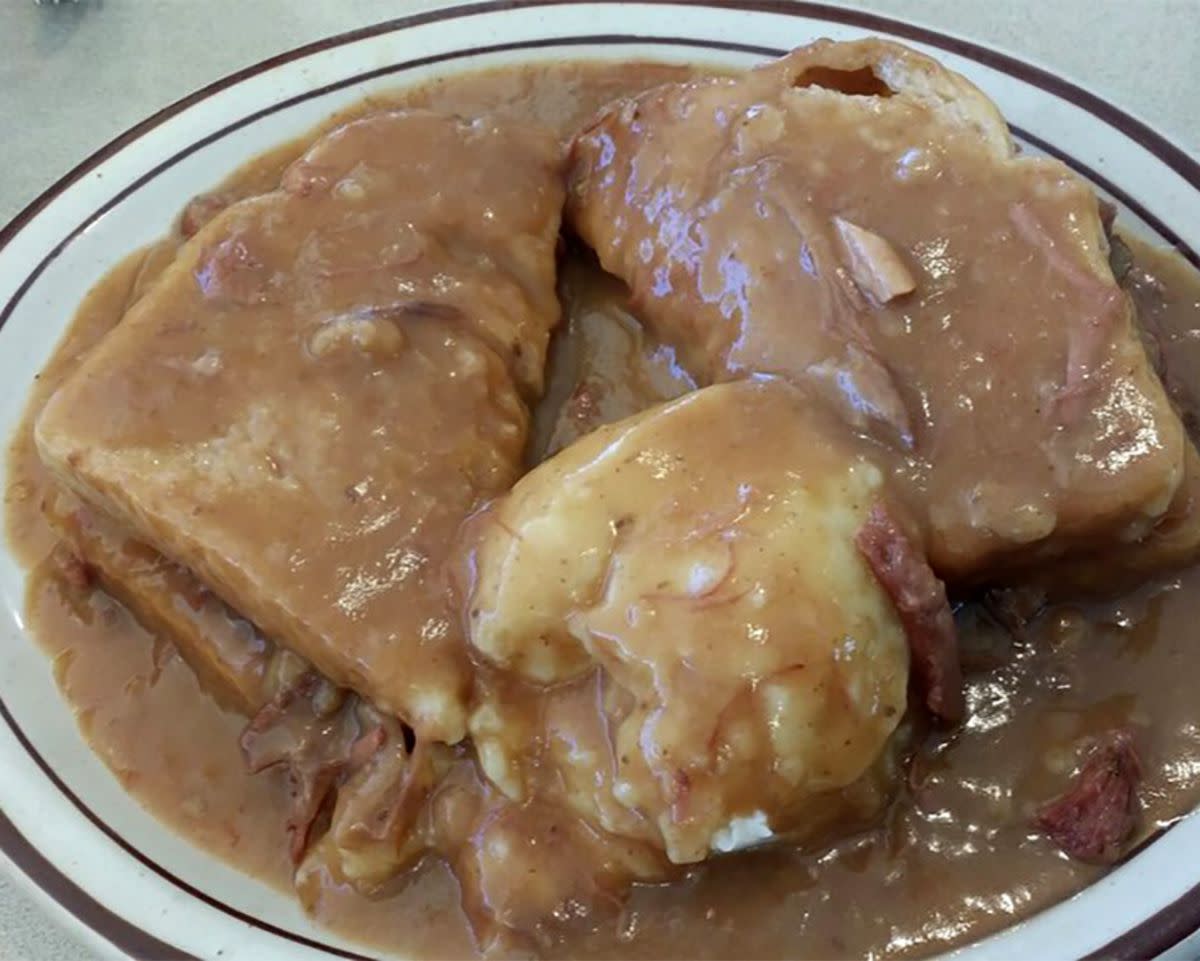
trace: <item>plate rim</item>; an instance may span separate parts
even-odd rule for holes
[[[914,41],[963,57],[1027,83],[1090,114],[1146,150],[1200,193],[1200,161],[1154,126],[1081,85],[1040,64],[965,37],[880,13],[806,0],[596,0],[604,6],[697,7],[814,19]],[[356,42],[432,23],[530,8],[585,6],[593,0],[477,0],[466,3],[442,6],[341,32],[286,50],[225,75],[172,102],[113,137],[66,172],[24,206],[0,230],[0,253],[56,198],[104,162],[181,112],[246,80],[286,64]],[[132,957],[193,958],[96,901],[28,840],[0,809],[0,851],[25,886],[34,888],[91,935]],[[689,38],[652,36],[634,32],[538,38],[527,42],[460,49],[367,71],[254,112],[189,146],[194,149],[238,126],[329,90],[403,68],[458,59],[477,53],[581,43],[626,42],[674,43],[703,48],[776,56],[780,51],[754,45]],[[1200,881],[1179,897],[1090,954],[1086,958],[1146,958],[1169,950],[1200,929]],[[0,697],[0,716],[40,769],[77,810],[137,860],[185,891],[228,915],[294,942],[340,957],[360,960],[369,957],[278,928],[203,894],[159,866],[102,823],[57,775],[28,739]],[[1010,124],[1016,135],[1064,161],[1129,207],[1198,269],[1200,258],[1171,228],[1110,179],[1029,132]],[[80,232],[162,169],[159,164],[115,195],[52,248],[0,310],[0,328],[47,265],[61,254]]]
[[[109,157],[181,111],[233,85],[284,64],[348,43],[444,20],[523,9],[587,5],[591,3],[672,7],[703,7],[819,19],[867,30],[877,29],[961,55],[1028,82],[1089,112],[1149,151],[1200,191],[1200,161],[1155,125],[1046,66],[993,45],[980,43],[957,34],[877,12],[810,0],[471,0],[385,20],[331,35],[289,49],[229,73],[177,99],[111,138],[45,188],[0,227],[0,252],[31,219],[63,191]]]

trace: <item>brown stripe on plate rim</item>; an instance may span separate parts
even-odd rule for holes
[[[254,112],[190,144],[121,190],[58,243],[29,274],[0,311],[1,328],[34,282],[80,233],[132,193],[180,160],[226,135],[265,116],[304,101],[356,84],[411,69],[474,55],[562,45],[640,43],[703,48],[778,57],[785,50],[733,42],[647,35],[608,34],[538,39],[464,49],[374,69],[310,90]],[[979,45],[873,14],[793,0],[783,0],[784,6],[770,0],[738,0],[729,4],[744,9],[808,16],[830,14],[825,18],[870,29],[893,23],[895,35],[928,43],[976,59],[1037,86],[1054,81],[1055,94],[1091,112],[1181,172],[1192,186],[1200,191],[1200,165],[1146,125],[1112,105],[1046,71]],[[0,252],[34,215],[71,184],[144,133],[197,102],[262,71],[340,45],[441,19],[432,12],[364,28],[309,44],[229,75],[170,105],[107,144],[41,194],[0,231]],[[1032,134],[1010,125],[1018,135],[1072,166],[1137,215],[1198,270],[1200,257],[1168,226],[1131,195],[1098,172]],[[498,0],[465,5],[441,11],[446,17],[472,15],[491,11],[570,4],[584,0]],[[1105,108],[1102,113],[1071,97],[1076,94]],[[687,0],[650,0],[661,5],[687,4]],[[1174,155],[1172,160],[1155,150],[1157,146]]]
[[[614,45],[651,44],[665,46],[682,46],[777,57],[783,50],[743,44],[731,41],[695,41],[691,39],[617,34],[590,35],[532,39],[470,48],[428,56],[363,72],[307,91],[252,112],[190,144],[161,162],[113,195],[55,245],[24,280],[0,311],[0,329],[5,324],[30,288],[50,264],[81,234],[112,209],[162,173],[190,155],[233,132],[269,115],[332,92],[385,76],[466,57],[523,50],[603,44]],[[6,242],[20,230],[6,236],[0,231],[0,254]],[[34,204],[49,202],[40,197]]]
[[[1178,945],[1197,931],[1200,920],[1200,882],[1170,904],[1136,926],[1085,957],[1082,961],[1117,961],[1121,959],[1144,959],[1155,958]]]
[[[1041,67],[973,41],[880,14],[807,0],[721,0],[720,4],[693,0],[600,0],[619,5],[635,2],[660,6],[708,7],[716,10],[733,9],[829,21],[867,30],[878,30],[926,44],[971,59],[1032,84],[1091,113],[1152,153],[1196,188],[1200,190],[1200,163],[1149,125],[1101,97]],[[305,44],[235,71],[173,102],[112,139],[53,183],[0,229],[0,251],[22,226],[62,191],[132,141],[183,110],[243,80],[298,59],[361,40],[435,22],[519,9],[575,5],[592,0],[482,0],[385,21]]]
[[[1041,68],[973,42],[872,13],[800,0],[727,0],[719,7],[825,20],[914,40],[972,59],[1034,85],[1089,112],[1156,156],[1200,190],[1200,164],[1152,128],[1101,98]],[[181,111],[241,81],[297,59],[371,37],[429,23],[509,10],[573,4],[583,0],[487,0],[383,22],[307,44],[230,74],[169,105],[115,138],[68,172],[21,211],[0,233],[0,250],[53,199],[108,158]],[[784,51],[730,42],[686,38],[621,35],[544,38],[448,52],[377,69],[310,91],[255,112],[190,145],[129,184],[51,250],[0,312],[0,327],[35,280],[78,234],[104,213],[175,163],[211,142],[266,115],[354,83],[418,67],[484,53],[583,44],[657,44],[774,55]],[[1,699],[0,713],[26,751],[56,788],[95,826],[131,856],[180,889],[228,915],[271,934],[338,956],[359,961],[368,957],[318,942],[251,917],[201,892],[161,867],[120,837],[76,796],[32,745]],[[1200,885],[1088,957],[1143,958],[1175,945],[1200,925]],[[113,922],[134,932],[141,931],[96,903],[33,849],[6,820],[0,823],[0,844],[11,857],[23,844],[66,884],[56,888],[63,898],[46,889],[62,907],[125,951]],[[1135,213],[1198,267],[1200,261],[1161,220],[1116,185],[1042,139],[1014,128],[1020,137],[1067,162]],[[688,0],[650,0],[651,4],[696,6]],[[144,932],[139,933],[156,944],[163,944]]]
[[[63,909],[130,957],[155,961],[198,961],[195,957],[155,938],[98,903],[52,864],[16,827],[4,813],[0,810],[0,848],[23,874]]]
[[[212,908],[250,926],[292,942],[352,961],[373,961],[372,957],[322,942],[271,924],[237,909],[207,894],[160,865],[126,840],[97,815],[62,779],[31,742],[1,698],[0,714],[23,748],[52,784],[88,821],[135,860],[183,892]],[[100,926],[92,928],[107,940],[119,945],[117,939],[123,932]],[[0,829],[0,847],[11,856],[8,846],[10,836]],[[91,924],[63,900],[55,897],[56,901],[85,923]],[[175,957],[191,957],[176,950]],[[144,935],[153,941],[157,939],[143,931]],[[91,899],[73,884],[83,897]],[[118,917],[105,909],[107,915]]]

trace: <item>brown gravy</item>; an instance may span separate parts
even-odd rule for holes
[[[1142,834],[1149,839],[1200,802],[1200,706],[1180,679],[1200,668],[1191,629],[1200,610],[1200,565],[1156,580],[1114,600],[1054,604],[1014,639],[971,602],[959,608],[961,638],[968,667],[969,721],[951,734],[930,734],[920,741],[909,782],[882,825],[814,855],[781,846],[729,856],[695,870],[684,883],[637,888],[619,918],[572,930],[554,954],[645,957],[915,956],[980,938],[1053,903],[1093,881],[1103,870],[1065,858],[1028,826],[1034,807],[1063,789],[1081,739],[1120,724],[1134,729],[1145,768]],[[90,292],[32,393],[25,422],[12,443],[5,519],[13,550],[33,570],[27,603],[28,623],[54,664],[55,676],[92,747],[148,810],[202,847],[278,887],[291,887],[282,829],[282,784],[275,774],[246,775],[236,742],[244,718],[222,710],[204,694],[167,639],[153,637],[106,595],[72,586],[48,557],[55,541],[38,511],[47,478],[32,448],[31,420],[56,386],[170,259],[179,240],[175,235],[121,263]],[[565,320],[552,352],[548,393],[538,410],[530,459],[536,462],[594,427],[690,389],[669,352],[646,342],[628,309],[624,287],[601,273],[590,256],[571,248],[561,277]],[[514,110],[568,132],[611,97],[680,76],[682,69],[652,65],[565,64],[444,79],[398,96],[368,100],[336,119],[399,103],[462,111]],[[319,921],[358,940],[409,956],[465,956],[474,952],[451,875],[431,861],[392,896],[371,902],[345,889],[326,889],[313,907]],[[1143,316],[1154,320],[1178,401],[1191,411],[1200,379],[1200,278],[1177,257],[1134,243],[1137,263],[1127,284]],[[217,191],[237,198],[271,187],[308,140],[279,147],[238,171]]]

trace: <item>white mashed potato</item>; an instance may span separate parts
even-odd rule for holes
[[[511,797],[558,794],[582,816],[610,833],[655,843],[676,863],[690,863],[782,834],[803,835],[853,812],[850,788],[874,770],[905,709],[909,654],[904,632],[890,600],[858,552],[854,539],[872,505],[883,497],[880,472],[827,429],[802,393],[775,381],[749,381],[707,388],[592,434],[533,471],[472,523],[471,643],[495,666],[503,687],[483,695],[471,728],[487,775]]]

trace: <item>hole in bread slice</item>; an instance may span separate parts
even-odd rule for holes
[[[876,75],[872,68],[868,66],[853,70],[845,70],[822,66],[812,66],[805,69],[794,81],[793,86],[800,88],[807,87],[820,87],[855,96],[868,96],[891,97],[895,91]]]

